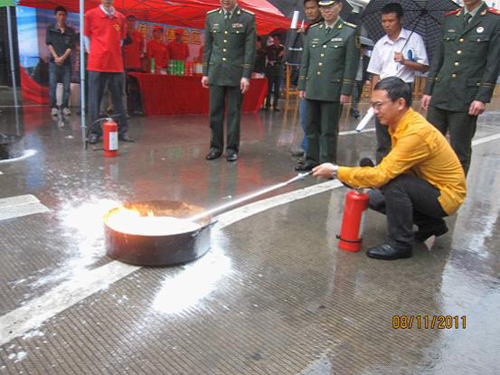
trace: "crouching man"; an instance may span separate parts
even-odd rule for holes
[[[439,236],[449,231],[443,218],[456,212],[464,200],[466,193],[465,175],[457,156],[443,135],[422,116],[411,109],[412,95],[410,87],[400,78],[390,77],[378,82],[373,92],[371,104],[377,117],[383,126],[387,126],[391,139],[392,149],[378,166],[344,167],[328,163],[320,165],[313,169],[315,177],[336,178],[350,186],[358,188],[374,188],[369,191],[370,208],[387,215],[388,236],[386,243],[369,249],[367,255],[373,258],[389,260],[412,257],[413,239],[422,242],[432,236]],[[418,226],[418,231],[414,233],[412,229],[414,223]]]

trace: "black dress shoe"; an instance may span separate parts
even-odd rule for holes
[[[420,242],[424,242],[429,238],[432,236],[440,236],[448,232],[448,228],[445,223],[443,226],[436,228],[419,229],[414,235],[415,236],[415,240]]]
[[[307,172],[312,170],[316,165],[309,164],[303,163],[305,164],[298,164],[294,169],[299,172]]]
[[[367,157],[365,157],[361,159],[359,163],[359,166],[364,167],[374,167],[375,165],[371,159]]]
[[[296,151],[292,151],[292,156],[295,157],[300,157],[304,156],[305,152],[302,150],[298,150]]]
[[[222,153],[219,151],[210,151],[206,156],[206,160],[212,160],[216,159],[220,157]]]
[[[410,258],[412,255],[412,249],[404,250],[399,250],[395,248],[388,244],[383,244],[369,249],[366,253],[368,257],[377,259],[388,260],[395,260],[401,258]]]
[[[98,134],[92,133],[91,133],[88,139],[89,144],[97,144],[99,142],[100,136]]]
[[[275,106],[274,111],[279,112],[280,110],[280,108],[276,107]]]
[[[125,142],[134,142],[136,141],[127,134],[122,134],[124,135],[119,135],[119,140]]]
[[[355,118],[356,119],[360,117],[360,114],[358,110],[356,109],[351,109],[350,112],[351,116]]]
[[[231,150],[227,152],[226,159],[228,162],[232,162],[237,161],[238,157],[238,156],[237,152]]]

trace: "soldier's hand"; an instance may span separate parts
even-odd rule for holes
[[[327,179],[335,178],[336,177],[336,173],[338,169],[338,166],[330,163],[324,163],[320,165],[313,168],[313,176],[316,177],[321,177]]]
[[[305,33],[305,29],[302,27],[298,29],[297,32],[298,33],[302,34]]]
[[[404,65],[405,61],[403,54],[400,52],[395,52],[394,55],[394,61],[403,65]]]
[[[305,99],[305,91],[301,90],[300,92],[299,90],[299,98],[303,100]]]
[[[240,84],[240,88],[243,95],[244,94],[249,90],[250,86],[250,82],[248,78],[241,78]]]
[[[208,76],[203,76],[201,80],[202,87],[207,88],[209,87],[208,82]]]
[[[473,101],[470,106],[469,111],[469,115],[474,116],[478,116],[482,114],[485,110],[486,105],[484,102],[478,101]]]
[[[341,104],[345,104],[349,103],[350,99],[350,96],[345,95],[341,95],[340,98],[340,100]]]
[[[422,97],[421,104],[422,109],[427,110],[428,110],[430,102],[432,97],[429,95],[424,94]]]

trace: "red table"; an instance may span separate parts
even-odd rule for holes
[[[200,76],[177,76],[153,74],[141,73],[130,73],[128,74],[138,79],[141,90],[145,114],[149,116],[154,115],[198,114],[209,114],[209,89],[202,88]],[[242,112],[257,112],[261,107],[267,94],[267,81],[265,78],[251,79],[250,89],[244,96]]]

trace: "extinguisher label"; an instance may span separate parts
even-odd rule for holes
[[[361,218],[360,227],[358,238],[360,238],[360,240],[363,236],[365,224],[365,220],[367,211],[366,209],[362,214]]]
[[[112,151],[118,150],[118,133],[116,132],[110,132],[109,135],[109,150]]]

